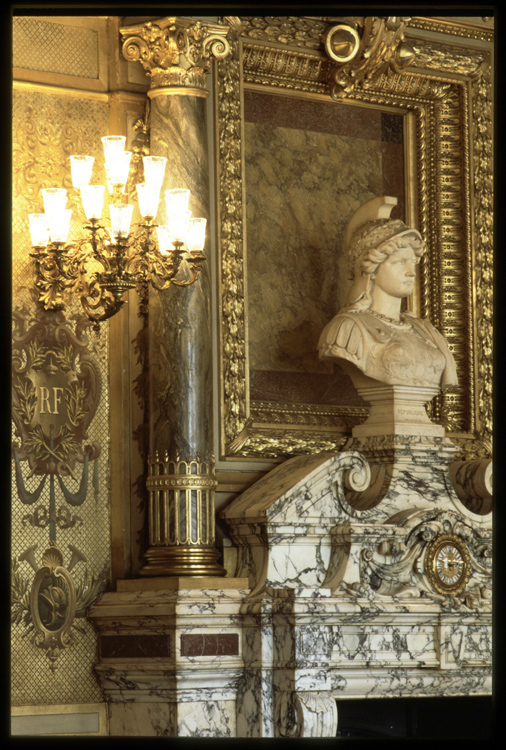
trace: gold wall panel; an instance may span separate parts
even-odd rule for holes
[[[18,13],[14,13],[12,27],[12,47],[14,79],[18,81],[64,86],[91,91],[108,91],[108,48],[109,38],[115,38],[113,19],[93,17],[51,16],[31,16]]]
[[[416,53],[407,70],[366,80],[338,103],[331,99],[332,79],[321,36],[335,19],[246,17],[223,19],[231,25],[232,59],[218,63],[216,116],[219,174],[221,306],[221,454],[239,459],[281,459],[295,453],[340,449],[354,424],[363,420],[365,411],[356,406],[330,406],[287,398],[284,403],[254,386],[257,357],[269,357],[260,347],[265,330],[261,302],[274,329],[284,314],[285,270],[275,266],[279,255],[287,264],[286,246],[293,242],[294,227],[262,227],[254,217],[254,199],[249,192],[256,179],[251,162],[251,148],[260,149],[262,123],[248,124],[246,102],[251,92],[290,97],[296,122],[296,102],[303,97],[316,105],[323,101],[340,108],[359,106],[373,115],[389,114],[403,118],[405,206],[407,221],[415,224],[426,240],[427,251],[421,266],[417,293],[410,303],[417,313],[429,317],[447,339],[457,362],[459,385],[453,392],[439,396],[431,406],[432,417],[443,424],[466,457],[489,455],[492,425],[491,376],[491,312],[492,308],[491,241],[492,173],[491,168],[492,102],[490,53],[483,49],[439,43],[416,37],[416,29],[407,27],[406,38]],[[293,252],[291,262],[306,272],[316,249],[307,247],[305,256]],[[307,181],[311,176],[315,159],[328,152],[321,143],[317,154],[308,147]],[[258,235],[262,235],[271,255],[257,255]],[[476,38],[475,29],[461,28],[462,38]],[[319,314],[312,309],[308,314],[316,330]],[[278,158],[282,148],[278,141],[271,152]],[[339,288],[338,274],[331,271],[334,288]],[[275,135],[265,123],[265,139]],[[295,133],[297,138],[304,130],[297,123]],[[275,372],[284,372],[278,360]]]
[[[85,468],[79,461],[62,470],[37,465],[33,473],[22,454],[27,445],[35,446],[38,427],[26,434],[18,428],[13,431],[13,454],[20,458],[16,478],[16,463],[13,459],[11,521],[12,595],[12,706],[101,701],[101,692],[93,672],[96,655],[96,635],[85,615],[85,607],[104,589],[110,577],[110,543],[109,490],[110,478],[108,369],[109,361],[108,330],[106,325],[99,335],[93,335],[83,320],[79,306],[70,306],[50,336],[56,370],[69,356],[69,334],[81,343],[73,367],[77,374],[75,393],[80,395],[88,357],[96,374],[95,386],[96,410],[83,435],[78,436],[82,446],[94,446],[88,468],[88,484],[85,492],[80,484]],[[72,97],[22,87],[13,92],[13,252],[12,263],[15,366],[20,373],[26,369],[27,353],[34,360],[50,342],[43,337],[52,330],[36,320],[37,307],[29,292],[32,277],[28,213],[42,211],[41,189],[52,186],[70,188],[68,206],[74,209],[71,232],[76,231],[84,217],[77,209],[76,197],[69,185],[69,157],[71,153],[90,153],[99,158],[100,137],[108,130],[108,102]],[[75,645],[62,649],[52,666],[46,650],[33,643],[33,621],[29,608],[29,594],[36,577],[30,560],[41,568],[43,553],[49,546],[51,506],[56,512],[54,527],[57,545],[63,555],[64,567],[68,568],[73,554],[69,545],[78,551],[71,572],[76,589],[77,612],[70,630]],[[22,326],[34,333],[33,341],[25,348],[17,344]],[[73,507],[64,495],[60,480],[73,497],[80,489],[85,500]],[[27,505],[27,495],[36,491],[45,476],[46,480],[36,501]],[[12,406],[30,407],[28,400],[15,398]],[[82,418],[81,411],[73,411],[71,417],[77,424]],[[13,386],[26,384],[22,377],[15,376]],[[46,404],[56,413],[56,406],[49,399]],[[99,180],[102,176],[98,165],[95,174]],[[40,373],[39,361],[32,369]]]
[[[76,26],[72,27],[46,21],[42,18],[26,17],[13,17],[13,66],[36,71],[42,71],[50,73],[63,74],[92,79],[97,79],[99,74],[98,53],[98,30]]]

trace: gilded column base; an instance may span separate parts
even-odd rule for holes
[[[183,546],[177,545],[168,547],[164,546],[150,547],[145,556],[146,563],[140,571],[141,576],[176,576],[180,577],[225,576],[227,571],[217,562],[220,552],[212,546]]]

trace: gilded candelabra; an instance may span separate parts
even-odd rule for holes
[[[133,205],[128,203],[124,190],[127,181],[131,153],[124,150],[125,140],[124,136],[108,136],[103,138],[107,182],[110,199],[109,207],[110,219],[109,226],[102,222],[105,185],[90,185],[94,157],[82,155],[70,156],[73,187],[80,193],[84,213],[89,223],[84,225],[84,236],[67,244],[72,210],[66,208],[67,190],[58,188],[42,190],[45,212],[29,216],[39,300],[46,310],[62,310],[72,297],[78,296],[87,316],[98,330],[100,322],[116,314],[125,304],[125,294],[135,287],[140,294],[148,283],[158,290],[166,289],[170,285],[187,286],[196,280],[205,257],[204,251],[206,219],[192,218],[188,207],[190,191],[185,189],[165,190],[167,224],[155,225],[166,164],[165,157],[143,156],[145,182],[137,185],[137,195],[142,221],[131,225]],[[178,274],[184,259],[189,270],[188,274]]]

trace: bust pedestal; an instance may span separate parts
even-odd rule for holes
[[[357,391],[362,398],[371,405],[369,415],[366,421],[352,429],[352,436],[357,437],[365,437],[381,435],[416,435],[444,437],[445,433],[443,426],[431,422],[424,407],[440,390],[436,388],[402,385],[379,384],[357,386]]]

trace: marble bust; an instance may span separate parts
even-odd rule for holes
[[[416,268],[424,249],[424,242],[418,231],[405,225],[402,221],[389,218],[391,211],[397,202],[396,198],[387,196],[369,200],[355,212],[348,226],[346,240],[350,279],[353,283],[344,306],[322,331],[318,346],[320,359],[337,359],[356,385],[374,381],[385,384],[434,388],[446,388],[457,384],[455,363],[444,338],[428,320],[418,318],[411,312],[401,312],[401,300],[412,293]]]

